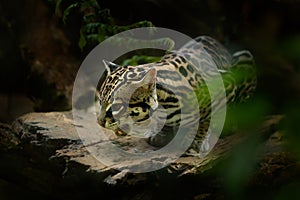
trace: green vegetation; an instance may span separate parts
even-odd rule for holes
[[[131,65],[133,66],[141,64],[146,63],[156,62],[160,60],[160,58],[159,57],[151,56],[143,56],[145,55],[138,56],[136,55],[134,56],[129,59],[124,60],[122,63],[122,65]]]
[[[82,14],[82,24],[80,30],[79,29],[80,36],[78,44],[81,50],[89,44],[95,45],[109,37],[116,34],[130,29],[142,27],[153,27],[153,24],[149,21],[140,21],[132,24],[126,25],[118,25],[115,21],[111,14],[109,9],[103,8],[98,4],[96,0],[78,0],[70,2],[66,0],[49,0],[49,2],[55,4],[55,11],[56,15],[61,16],[63,22],[66,24],[71,13],[76,11]]]

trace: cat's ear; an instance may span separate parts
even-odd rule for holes
[[[103,62],[108,73],[108,75],[112,75],[110,74],[117,69],[117,68],[122,67],[118,65],[109,61],[105,60],[103,60]]]
[[[155,88],[156,82],[156,80],[157,72],[155,68],[150,68],[152,69],[148,70],[141,81],[141,83],[142,83],[144,87],[149,87],[147,88],[151,89]]]

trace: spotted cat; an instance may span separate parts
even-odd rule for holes
[[[216,40],[208,36],[200,36],[185,45],[177,51],[173,51],[163,57],[159,62],[151,63],[135,66],[120,66],[110,62],[104,61],[107,71],[107,75],[97,92],[101,108],[98,115],[98,121],[100,125],[118,132],[142,135],[147,138],[148,143],[154,146],[161,147],[169,143],[180,126],[192,126],[199,125],[195,139],[191,146],[192,150],[199,152],[203,150],[205,139],[209,136],[208,129],[212,106],[218,106],[218,103],[212,104],[205,80],[205,76],[214,77],[217,73],[222,75],[226,93],[227,104],[244,101],[252,94],[256,86],[256,82],[253,57],[250,52],[245,50],[237,52],[232,55]],[[192,90],[197,96],[197,105],[192,101],[190,93]],[[185,112],[182,111],[182,106],[185,106]],[[195,110],[195,104],[199,108]],[[215,65],[217,70],[213,70]],[[201,117],[197,118],[197,114]]]

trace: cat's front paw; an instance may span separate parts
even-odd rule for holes
[[[163,134],[159,133],[155,135],[147,138],[147,142],[151,145],[157,147],[162,147],[166,145],[172,140],[173,136],[174,135]]]

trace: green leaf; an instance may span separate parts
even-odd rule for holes
[[[90,35],[86,35],[87,40],[93,42],[97,42],[99,37],[99,34],[88,34]]]
[[[96,18],[96,17],[94,13],[90,13],[84,16],[83,17],[83,22],[89,23]]]
[[[62,0],[58,0],[56,1],[55,10],[55,14],[57,15],[59,11],[60,6],[62,2]]]
[[[79,6],[79,3],[73,3],[75,4],[71,4],[71,5],[67,7],[63,13],[62,19],[64,24],[66,24],[66,22],[67,18],[71,11],[73,9]]]
[[[148,21],[142,21],[134,23],[129,25],[123,26],[116,25],[112,16],[109,9],[100,7],[97,0],[90,0],[70,1],[74,3],[68,3],[67,9],[62,10],[61,5],[63,0],[52,0],[55,4],[55,13],[63,12],[61,17],[64,24],[66,24],[71,11],[75,8],[83,15],[82,21],[82,25],[80,29],[80,35],[79,39],[78,44],[81,50],[89,43],[94,44],[101,42],[108,37],[114,35],[123,31],[129,30],[135,28],[149,26],[153,27],[152,23]],[[172,42],[166,41],[160,41],[161,45],[171,47],[173,46]],[[151,32],[155,31],[155,28],[152,29]]]
[[[84,34],[82,28],[80,31],[80,38],[78,44],[78,45],[82,52],[84,50],[82,49],[86,46],[87,42]]]
[[[83,27],[85,31],[85,32],[90,33],[95,33],[98,28],[98,26],[99,28],[101,24],[98,22],[91,22],[93,23],[89,23],[84,26]]]

